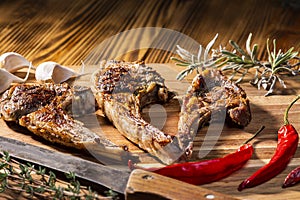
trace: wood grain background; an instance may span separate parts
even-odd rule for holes
[[[127,30],[144,27],[160,27],[178,31],[192,38],[199,43],[205,45],[212,39],[215,34],[220,33],[216,45],[228,46],[228,40],[232,39],[243,45],[249,33],[253,32],[253,41],[260,46],[260,56],[265,56],[264,46],[267,38],[276,39],[280,48],[285,49],[294,46],[296,50],[300,50],[300,12],[294,7],[290,7],[287,0],[249,0],[245,1],[235,0],[228,1],[216,0],[205,1],[189,0],[167,0],[163,1],[155,0],[150,1],[130,0],[123,1],[101,0],[66,0],[62,2],[58,0],[0,0],[0,53],[14,51],[23,55],[35,65],[41,62],[51,60],[66,65],[80,65],[95,47],[104,40],[114,35]],[[143,59],[149,62],[169,62],[170,52],[162,52],[149,49],[139,52],[131,52],[131,59]],[[147,34],[140,37],[134,38],[127,43],[137,43],[142,37],[149,37]],[[118,45],[129,45],[125,42]],[[169,41],[163,41],[172,43],[172,37]]]
[[[164,28],[180,32],[193,39],[199,43],[205,45],[218,33],[219,37],[215,44],[229,47],[228,42],[231,38],[243,46],[249,33],[253,32],[253,42],[260,46],[259,53],[260,58],[266,58],[265,43],[267,38],[276,39],[279,48],[286,50],[294,45],[296,51],[300,51],[300,10],[292,3],[297,1],[277,0],[230,0],[167,0],[163,1],[155,0],[148,1],[134,0],[119,1],[105,0],[0,0],[0,54],[10,51],[18,52],[36,65],[42,62],[51,60],[67,66],[79,66],[81,61],[85,61],[98,45],[107,39],[119,33],[137,28],[150,27]],[[252,133],[256,131],[262,120],[267,124],[274,124],[266,127],[267,134],[260,136],[256,146],[256,153],[247,168],[225,180],[204,186],[204,187],[245,199],[296,199],[300,197],[299,186],[284,190],[280,189],[280,181],[284,178],[284,174],[262,186],[240,193],[235,190],[236,186],[245,175],[249,175],[263,165],[272,155],[276,146],[276,131],[281,124],[282,114],[287,105],[300,90],[299,79],[295,78],[287,82],[294,88],[294,93],[280,97],[274,96],[268,98],[268,105],[265,106],[264,91],[258,91],[247,83],[243,85],[250,98],[252,107],[255,112],[253,122],[244,130],[247,134],[241,135],[239,130],[224,127],[224,133],[230,132],[230,135],[224,134],[216,149],[210,156],[222,156],[234,149]],[[172,51],[165,51],[150,48],[131,51],[119,56],[127,61],[142,59],[149,63],[169,63]],[[111,44],[119,48],[131,46],[140,47],[141,41],[150,40],[168,45],[169,49],[174,50],[178,41],[175,37],[162,41],[157,41],[159,36],[146,33],[140,35],[122,42],[116,41]],[[298,105],[293,110],[290,117],[292,122],[300,127]],[[28,133],[21,138],[25,142],[36,141],[35,144],[46,147],[43,141],[37,140]],[[1,121],[2,134],[9,137],[20,136],[20,133],[10,134],[10,129]],[[202,142],[207,128],[203,128],[195,140],[199,146]],[[300,156],[299,150],[295,159],[285,173],[299,164]],[[178,109],[171,106],[166,108],[171,110],[174,115],[172,119],[177,119]],[[171,128],[176,129],[176,124],[167,121],[166,129]],[[54,146],[47,146],[51,149],[63,150]]]

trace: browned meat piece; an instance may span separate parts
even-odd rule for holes
[[[108,157],[111,162],[114,158],[119,161],[130,155],[125,151],[126,147],[118,146],[103,136],[95,133],[85,127],[81,122],[74,120],[73,115],[82,115],[87,113],[91,113],[95,111],[95,99],[90,89],[82,87],[69,87],[68,84],[54,84],[49,83],[45,84],[21,84],[14,86],[8,91],[5,94],[1,102],[1,112],[5,120],[15,121],[29,130],[36,135],[41,137],[51,142],[78,149],[84,149],[90,151],[93,155],[101,156],[101,161],[107,160]]]
[[[17,122],[19,118],[25,115],[35,111],[44,106],[49,104],[56,97],[62,96],[66,92],[71,89],[66,83],[62,84],[44,83],[46,84],[35,84],[28,83],[24,84],[18,84],[13,86],[8,90],[4,93],[0,101],[0,114],[5,121],[15,121]],[[69,98],[64,100],[65,108],[71,116],[78,116],[95,112],[95,99],[90,89],[91,88],[75,86],[72,88],[73,94],[69,96]]]
[[[85,143],[96,143],[99,138],[96,134],[83,127],[83,124],[75,120],[71,117],[60,107],[55,106],[51,104],[43,107],[38,110],[20,118],[19,123],[20,125],[25,127],[32,132],[37,135],[42,137],[47,140],[54,143],[58,143],[69,147],[73,147],[79,149],[84,149]]]
[[[43,85],[39,84],[18,84],[13,86],[3,94],[0,103],[0,113],[3,119],[7,121],[16,121],[22,116],[35,111],[40,108],[48,104],[57,96],[61,95],[70,88],[67,84],[57,85],[49,83]]]
[[[219,113],[222,118],[221,112],[226,112],[225,116],[228,123],[243,127],[248,125],[251,119],[251,115],[249,101],[244,90],[232,81],[226,79],[226,78],[219,70],[206,70],[202,73],[197,75],[193,80],[192,84],[183,99],[178,126],[178,136],[181,148],[186,150],[186,155],[190,156],[192,152],[192,148],[193,140],[199,128],[210,121],[211,119],[212,112]],[[213,116],[217,116],[212,120],[223,120],[217,118],[218,114]]]
[[[116,145],[109,140],[103,136],[99,135],[84,127],[82,123],[74,119],[69,115],[66,112],[60,105],[56,105],[56,103],[53,103],[44,107],[43,107],[38,110],[20,118],[19,121],[20,125],[25,127],[29,130],[36,135],[41,137],[51,142],[78,149],[93,151],[90,153],[107,156],[113,159],[120,160],[125,159],[126,156],[130,156],[125,151],[125,147],[121,147]],[[104,158],[102,156],[101,160],[102,162]]]
[[[103,68],[94,74],[95,89],[96,91],[95,95],[98,103],[103,112],[119,131],[123,135],[144,150],[155,156],[163,162],[169,164],[175,161],[182,153],[170,135],[164,133],[141,118],[141,109],[145,106],[152,103],[167,103],[174,95],[174,93],[170,92],[164,84],[164,80],[156,71],[142,63],[131,63],[115,61],[111,61],[103,63]]]

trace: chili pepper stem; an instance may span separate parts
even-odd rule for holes
[[[284,125],[285,125],[289,124],[288,117],[288,113],[290,109],[293,105],[293,104],[299,100],[300,99],[300,95],[298,95],[290,104],[287,108],[284,114]]]
[[[261,127],[258,131],[257,130],[255,134],[254,132],[254,135],[246,141],[243,143],[246,144],[248,143],[255,138],[265,127],[266,126],[261,126]]]

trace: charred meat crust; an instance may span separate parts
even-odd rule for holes
[[[132,63],[112,60],[107,62],[103,62],[101,69],[93,74],[93,79],[97,103],[98,101],[98,106],[102,109],[104,101],[114,98],[119,101],[123,103],[127,103],[130,98],[132,99],[132,95],[139,97],[132,100],[137,102],[132,102],[142,109],[145,106],[152,103],[164,103],[168,101],[176,95],[172,92],[168,91],[164,84],[164,79],[154,70],[151,67],[147,66],[142,62],[136,62]],[[120,94],[123,94],[120,99],[118,96]],[[160,91],[153,91],[158,89]],[[157,94],[158,96],[154,95]]]
[[[8,90],[4,93],[0,101],[0,113],[2,117],[5,121],[13,121],[18,122],[18,119],[25,115],[33,112],[53,102],[54,99],[59,97],[66,96],[65,93],[69,93],[68,98],[64,97],[63,101],[56,100],[68,113],[73,116],[78,116],[93,113],[97,109],[97,105],[91,89],[86,87],[80,86],[75,86],[71,88],[67,83],[59,84],[48,83],[40,84],[36,84],[27,83],[23,84],[18,84],[13,86]]]
[[[105,155],[110,155],[114,154],[114,157],[118,159],[124,156],[130,156],[123,151],[127,149],[125,146],[118,146],[103,136],[95,133],[88,129],[80,122],[73,118],[74,115],[80,115],[88,113],[93,113],[95,110],[95,99],[90,89],[83,87],[69,87],[68,83],[60,84],[54,84],[50,83],[42,84],[25,84],[27,83],[14,86],[5,93],[1,102],[1,112],[5,120],[13,120],[20,125],[25,127],[34,134],[45,139],[50,142],[60,144],[64,146],[84,150],[92,149],[92,151]],[[76,105],[75,113],[73,112]]]
[[[141,116],[141,111],[144,106],[154,103],[165,103],[175,96],[174,92],[170,92],[164,84],[164,80],[156,71],[142,63],[132,63],[117,61],[109,61],[103,63],[102,69],[101,69],[93,75],[94,77],[95,95],[99,106],[104,112],[104,113],[119,131],[123,135],[144,150],[155,156],[164,163],[169,164],[175,161],[177,156],[182,153],[176,145],[172,145],[172,152],[168,152],[163,148],[170,144],[171,144],[173,140],[171,136],[165,133],[143,120]]]
[[[47,140],[51,142],[61,144],[69,147],[73,147],[79,149],[84,149],[85,142],[89,142],[96,143],[98,138],[96,134],[95,134],[83,127],[83,124],[75,120],[68,115],[66,113],[63,109],[52,105],[48,105],[34,112],[20,118],[19,123],[20,125],[25,127],[32,132],[37,135],[42,137]]]
[[[249,100],[244,90],[240,86],[229,80],[218,70],[206,70],[194,77],[192,84],[183,99],[178,126],[178,136],[181,148],[185,149],[187,156],[191,156],[193,139],[197,131],[197,130],[210,121],[212,112],[222,112],[222,110],[226,110],[226,122],[241,127],[247,126],[251,120],[251,114]],[[212,120],[223,120],[215,118]]]
[[[40,108],[48,104],[57,96],[61,95],[70,88],[67,84],[58,85],[47,83],[42,85],[38,84],[18,84],[13,86],[3,94],[0,103],[0,112],[3,119],[7,121],[16,121],[22,116],[35,111]]]
[[[150,67],[146,66],[143,62],[136,62],[132,63],[112,60],[107,62],[102,63],[102,69],[94,75],[95,80],[95,84],[97,91],[104,94],[123,93],[133,93],[152,82],[157,84],[164,85],[164,79],[154,70]]]

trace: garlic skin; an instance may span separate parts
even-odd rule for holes
[[[0,68],[3,69],[4,69],[9,72],[13,73],[23,68],[29,68],[31,63],[25,58],[21,55],[17,53],[13,52],[6,52],[0,56]]]
[[[27,81],[28,77],[29,77],[30,71],[32,66],[30,62],[26,76],[23,79],[11,73],[4,69],[1,69],[0,67],[0,94],[4,92],[4,91],[10,87],[11,83],[23,83],[23,82]]]
[[[48,62],[44,62],[38,65],[35,72],[35,77],[37,81],[44,81],[51,80],[56,84],[62,83],[63,82],[73,77],[80,75],[73,70],[67,67],[61,65],[55,62],[49,61]]]

